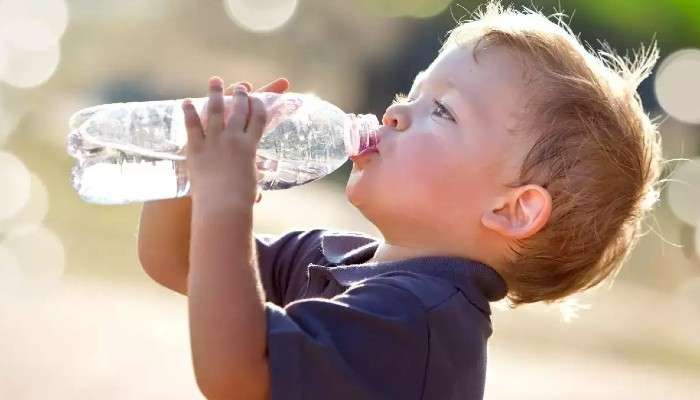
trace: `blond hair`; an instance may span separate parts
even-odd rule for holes
[[[533,183],[546,187],[552,197],[552,213],[546,226],[530,238],[515,241],[508,259],[508,267],[501,272],[508,285],[508,299],[512,308],[522,304],[542,301],[550,303],[595,286],[608,277],[614,278],[638,240],[643,217],[657,202],[659,193],[656,187],[662,164],[661,141],[656,124],[644,111],[636,88],[651,72],[660,54],[655,43],[636,52],[632,58],[619,56],[606,44],[598,51],[586,48],[563,20],[563,14],[559,13],[549,17],[529,9],[519,11],[491,0],[476,12],[470,21],[460,24],[451,31],[441,50],[474,42],[474,58],[491,46],[500,46],[513,50],[522,57],[537,88],[528,103],[529,119],[526,131],[538,135],[522,164],[518,180],[512,187]]]

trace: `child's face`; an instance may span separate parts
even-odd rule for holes
[[[474,61],[472,45],[444,50],[428,68],[417,76],[406,101],[391,105],[386,111],[380,133],[379,154],[370,153],[355,161],[346,189],[347,199],[381,230],[386,239],[410,236],[419,244],[431,239],[446,242],[445,232],[464,245],[464,239],[474,239],[482,214],[505,189],[504,185],[516,180],[523,158],[532,143],[521,135],[510,131],[522,117],[525,97],[523,67],[516,57],[503,48],[489,48],[479,53],[479,64]]]

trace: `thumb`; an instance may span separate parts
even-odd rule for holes
[[[246,81],[240,81],[228,86],[224,91],[224,95],[229,96],[233,95],[234,93],[235,88],[240,85],[244,86],[249,93],[252,89],[252,87],[250,83]]]
[[[266,92],[283,93],[288,90],[290,85],[289,81],[285,78],[277,78],[255,91]]]

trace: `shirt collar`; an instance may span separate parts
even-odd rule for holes
[[[393,271],[407,271],[427,274],[444,278],[450,281],[464,293],[480,308],[490,314],[489,302],[501,300],[507,293],[506,283],[498,273],[488,265],[466,258],[446,256],[427,256],[398,261],[374,263],[365,263],[374,255],[379,243],[374,239],[363,234],[343,232],[345,233],[327,233],[321,237],[321,250],[324,256],[333,266],[328,267],[316,266],[313,267],[326,269],[342,285],[349,286],[353,283],[380,274]]]

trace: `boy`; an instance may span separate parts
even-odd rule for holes
[[[385,112],[376,151],[355,158],[345,195],[382,232],[382,241],[360,234],[319,230],[290,232],[281,236],[252,235],[252,205],[261,198],[256,195],[255,151],[266,117],[261,102],[247,95],[248,85],[238,85],[234,95],[234,110],[228,122],[223,119],[223,83],[218,77],[210,80],[210,109],[205,127],[190,104],[184,106],[188,130],[187,158],[192,197],[144,204],[139,237],[139,257],[146,272],[158,282],[188,296],[192,356],[197,384],[209,399],[482,399],[484,390],[487,340],[491,333],[489,302],[507,297],[512,306],[540,301],[553,302],[593,286],[615,273],[635,243],[641,219],[657,198],[655,187],[661,158],[657,129],[644,112],[636,90],[659,56],[654,45],[630,64],[608,53],[590,54],[563,23],[556,24],[537,12],[519,12],[492,2],[475,19],[453,30],[434,62],[418,76],[407,98],[400,97]],[[289,83],[278,79],[263,90],[284,91]]]

